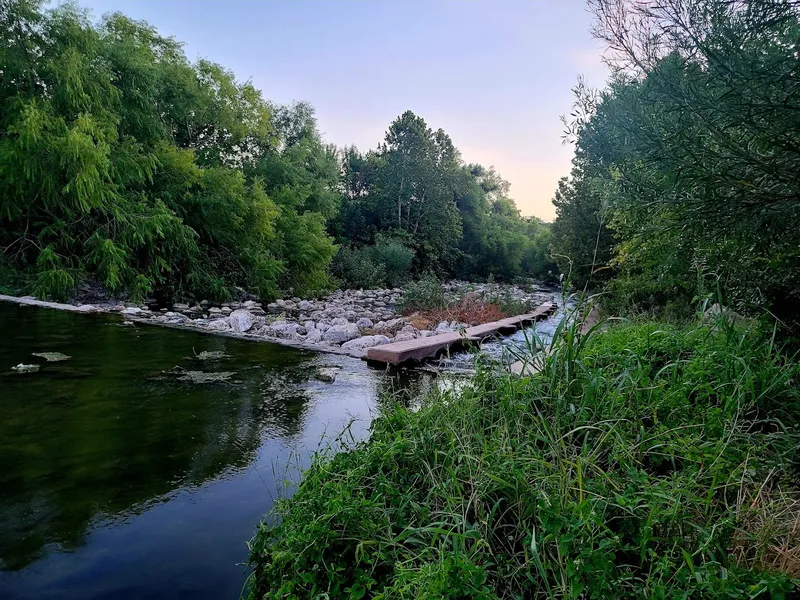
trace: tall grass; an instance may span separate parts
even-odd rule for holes
[[[561,328],[537,375],[521,379],[481,369],[471,384],[457,393],[433,392],[418,412],[399,406],[374,422],[371,439],[348,452],[315,461],[295,496],[277,505],[278,525],[262,525],[252,543],[252,598],[727,598],[786,597],[795,587],[800,561],[796,546],[800,509],[794,477],[800,439],[796,427],[800,404],[797,364],[778,353],[770,337],[724,323],[698,327],[678,327],[649,322],[623,324],[583,333],[576,322]]]

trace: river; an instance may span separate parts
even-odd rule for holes
[[[276,498],[286,493],[316,448],[337,444],[335,437],[347,427],[349,441],[363,438],[387,391],[409,392],[417,397],[431,381],[423,374],[390,377],[356,359],[305,352],[276,345],[148,326],[126,327],[115,316],[83,315],[0,303],[0,599],[19,599],[238,598],[246,579],[247,541]],[[196,383],[166,372],[178,370],[233,373],[228,382]],[[334,383],[319,382],[314,376],[319,367],[339,368]],[[59,352],[72,358],[54,363],[32,356],[36,352]],[[38,372],[19,374],[10,368],[20,363],[41,365]],[[202,351],[225,355],[200,360]]]

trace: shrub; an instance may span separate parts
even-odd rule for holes
[[[342,247],[331,265],[331,271],[337,277],[349,288],[379,288],[387,286],[394,287],[400,285],[407,279],[410,267],[414,257],[414,251],[407,248],[402,243],[387,236],[377,235],[375,245],[355,249],[347,246]]]
[[[342,281],[343,285],[349,288],[362,288],[369,289],[383,287],[386,277],[385,266],[375,263],[372,259],[371,254],[367,248],[353,249],[349,247],[342,246],[331,264],[331,272]]]
[[[418,412],[399,406],[374,421],[370,439],[346,453],[316,459],[295,496],[276,505],[277,526],[261,525],[250,549],[254,569],[250,598],[320,597],[337,598],[783,598],[796,588],[791,576],[798,572],[796,524],[800,518],[797,489],[789,470],[798,457],[798,367],[778,354],[768,339],[724,325],[711,328],[683,328],[641,322],[581,336],[575,328],[561,330],[538,376],[515,379],[484,367],[469,385],[432,392]]]
[[[415,252],[396,240],[378,233],[375,245],[369,249],[373,262],[383,266],[386,276],[385,283],[390,287],[396,287],[403,284],[408,278],[410,269],[415,256]]]
[[[415,311],[445,308],[447,304],[442,284],[433,274],[427,274],[419,280],[410,283],[405,287],[402,299],[399,307],[402,313],[407,314]]]

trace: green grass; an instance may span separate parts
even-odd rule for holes
[[[561,332],[539,375],[521,380],[486,369],[456,395],[439,392],[427,398],[419,412],[399,406],[374,422],[372,437],[349,452],[316,459],[295,496],[278,504],[273,526],[262,524],[251,544],[251,598],[784,598],[793,592],[800,566],[797,543],[800,515],[794,483],[799,444],[796,422],[800,409],[797,365],[776,351],[769,337],[724,326],[696,328],[636,322],[579,337],[575,328]]]

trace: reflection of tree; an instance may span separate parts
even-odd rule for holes
[[[5,417],[0,421],[0,566],[18,570],[36,559],[46,544],[57,544],[67,549],[81,545],[92,523],[105,518],[117,519],[142,511],[152,502],[183,486],[199,485],[227,471],[251,464],[260,445],[264,429],[274,437],[292,436],[299,430],[307,398],[297,390],[303,376],[307,379],[310,370],[297,369],[297,361],[306,361],[302,354],[276,351],[266,345],[226,341],[234,356],[224,363],[224,369],[237,370],[238,383],[202,385],[148,377],[172,366],[187,354],[186,335],[162,330],[146,333],[148,354],[132,358],[121,328],[102,327],[95,344],[103,348],[102,365],[89,370],[92,376],[61,378],[44,373],[40,379],[3,380]],[[270,400],[263,393],[265,382],[283,381]],[[243,344],[260,347],[249,363],[251,350],[241,351]],[[213,342],[204,341],[194,343],[200,348],[213,348]],[[200,366],[212,370],[222,368],[223,364]],[[73,348],[69,353],[80,357],[81,349]],[[40,331],[43,340],[53,331]],[[259,368],[248,369],[246,364],[258,364]]]

